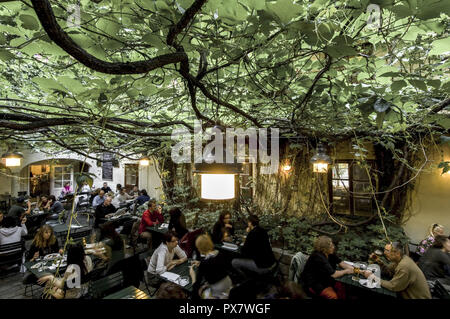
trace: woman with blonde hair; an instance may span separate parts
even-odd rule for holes
[[[300,282],[303,284],[304,288],[312,294],[327,299],[344,299],[345,297],[343,286],[334,280],[347,274],[353,274],[354,268],[335,255],[335,246],[333,243],[331,238],[327,236],[319,236],[314,243],[314,250],[308,259],[300,278]],[[336,270],[337,266],[341,267],[344,270]]]
[[[421,256],[423,256],[428,249],[432,246],[435,240],[435,237],[439,235],[444,235],[444,226],[436,223],[432,224],[429,228],[429,236],[420,242],[420,243],[417,247],[416,253],[420,255]]]
[[[232,287],[232,281],[228,275],[227,268],[228,260],[224,254],[214,249],[214,245],[209,234],[202,234],[196,239],[195,244],[200,253],[206,257],[200,262],[194,261],[190,269],[190,274],[193,285],[193,298],[197,300],[201,296],[205,298],[219,299],[223,299],[228,297],[229,292]],[[204,278],[207,283],[206,287],[200,287],[200,286]],[[198,272],[195,272],[194,267],[198,268]]]

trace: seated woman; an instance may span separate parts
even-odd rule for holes
[[[213,228],[212,235],[212,239],[215,244],[219,244],[223,242],[223,241],[230,242],[232,241],[232,236],[234,233],[234,228],[231,222],[231,214],[228,212],[222,212],[219,217],[219,219],[215,224]]]
[[[433,245],[435,238],[435,236],[440,235],[444,235],[444,228],[442,225],[438,224],[434,224],[430,226],[429,231],[429,236],[420,242],[420,243],[417,247],[416,253],[420,255],[421,256],[423,256],[428,249]]]
[[[154,252],[150,260],[148,268],[148,272],[152,274],[161,274],[167,271],[170,271],[173,267],[186,261],[187,261],[187,256],[185,252],[178,246],[178,239],[175,234],[171,230],[163,235],[163,241],[160,245]],[[174,257],[175,253],[179,259],[175,260],[174,261]]]
[[[443,283],[450,286],[450,276],[448,276],[447,271],[448,267],[450,267],[450,239],[445,236],[437,235],[434,239],[434,243],[420,259],[418,265],[424,274],[427,280],[433,280],[439,279]]]
[[[193,285],[193,298],[198,299],[202,293],[199,290],[204,278],[207,282],[210,298],[219,299],[223,299],[228,297],[229,292],[232,287],[232,282],[227,272],[227,259],[224,254],[214,249],[214,245],[209,235],[203,234],[196,239],[195,244],[198,250],[205,258],[200,262],[194,261],[192,266],[190,268],[190,274]],[[194,272],[194,267],[198,267],[198,272]]]
[[[188,231],[186,227],[186,224],[185,217],[182,212],[179,208],[174,208],[169,211],[170,218],[169,225],[169,230],[175,231],[176,235],[177,234],[178,238],[182,238]]]
[[[60,200],[64,199],[66,196],[67,195],[73,193],[73,191],[70,185],[70,182],[66,182],[64,185],[63,189],[62,189],[60,194],[59,199]]]
[[[48,225],[43,225],[38,231],[35,236],[30,247],[25,256],[27,261],[34,261],[38,258],[49,254],[58,252],[62,254],[64,249],[60,249],[52,228]],[[24,276],[23,283],[26,284],[32,284],[37,282],[37,277],[30,272],[29,272]]]
[[[85,255],[84,249],[81,244],[70,245],[67,252],[67,262],[68,266],[62,278],[59,278],[52,275],[45,276],[38,279],[38,284],[42,285],[45,284],[47,289],[44,292],[57,299],[75,299],[83,297],[87,293],[88,287],[88,273],[94,268],[90,257]],[[80,276],[78,283],[76,276]],[[80,273],[76,273],[79,269]],[[79,284],[77,288],[77,283]]]
[[[124,251],[124,243],[122,239],[115,229],[113,222],[107,222],[101,226],[100,241],[106,245],[107,253],[109,260],[107,272],[117,261],[124,259],[125,252]]]
[[[0,227],[0,245],[2,245],[20,242],[22,237],[28,234],[26,224],[25,226],[26,221],[26,217],[22,218],[21,227],[16,226],[16,219],[11,216],[6,216],[3,221],[2,229]]]
[[[331,239],[327,236],[319,236],[314,243],[314,250],[306,262],[304,269],[300,277],[300,281],[304,286],[304,288],[314,295],[316,295],[328,299],[344,299],[343,286],[334,280],[347,274],[353,274],[354,268],[339,259],[334,253],[335,247]],[[344,270],[336,270],[338,264]]]
[[[139,195],[136,199],[136,205],[138,206],[142,205],[146,202],[150,200],[150,197],[148,195],[146,190],[144,188],[141,192],[140,197]]]
[[[43,225],[38,231],[35,236],[30,247],[26,255],[26,260],[33,261],[38,258],[49,254],[58,252],[62,254],[64,250],[60,249],[52,228],[48,225]]]

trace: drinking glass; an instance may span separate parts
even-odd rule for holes
[[[358,263],[354,263],[354,277],[353,275],[352,280],[357,281],[359,281],[360,268],[360,264]]]

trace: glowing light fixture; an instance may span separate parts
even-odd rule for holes
[[[23,157],[23,155],[18,153],[10,152],[8,152],[2,155],[2,160],[5,164],[6,167],[17,167],[21,165],[21,160]]]
[[[201,198],[205,199],[216,200],[227,200],[235,198],[235,174],[201,174]]]
[[[311,159],[311,163],[313,163],[313,172],[318,173],[327,173],[328,171],[328,167],[332,162],[330,157],[325,153],[325,149],[323,145],[319,144],[317,148],[317,152]]]
[[[201,198],[205,200],[229,200],[234,199],[236,190],[235,185],[235,175],[236,175],[242,172],[242,163],[237,163],[235,158],[233,163],[212,163],[204,162],[195,165],[195,169],[193,172],[201,175]],[[226,152],[224,148],[224,161],[226,158]]]
[[[144,157],[139,160],[139,165],[142,166],[149,166],[150,164],[150,159],[148,157]]]

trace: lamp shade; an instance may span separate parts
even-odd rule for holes
[[[332,162],[330,157],[325,153],[325,149],[323,145],[319,144],[317,148],[317,153],[312,157],[310,161],[313,165],[313,171],[317,173],[327,173],[328,171],[328,167]]]
[[[148,157],[144,157],[139,160],[139,165],[142,166],[149,166],[150,164],[150,159]]]
[[[229,200],[235,198],[235,175],[236,175],[242,172],[242,163],[237,163],[235,157],[233,157],[233,163],[208,163],[204,162],[196,164],[193,173],[200,174],[201,176],[201,198],[207,200]],[[224,148],[224,159],[226,159],[226,152]]]
[[[201,174],[201,198],[205,199],[214,200],[227,200],[235,198],[235,174]]]
[[[23,155],[18,153],[9,152],[2,155],[2,160],[5,164],[6,167],[17,167],[21,165],[21,160],[23,157]]]

